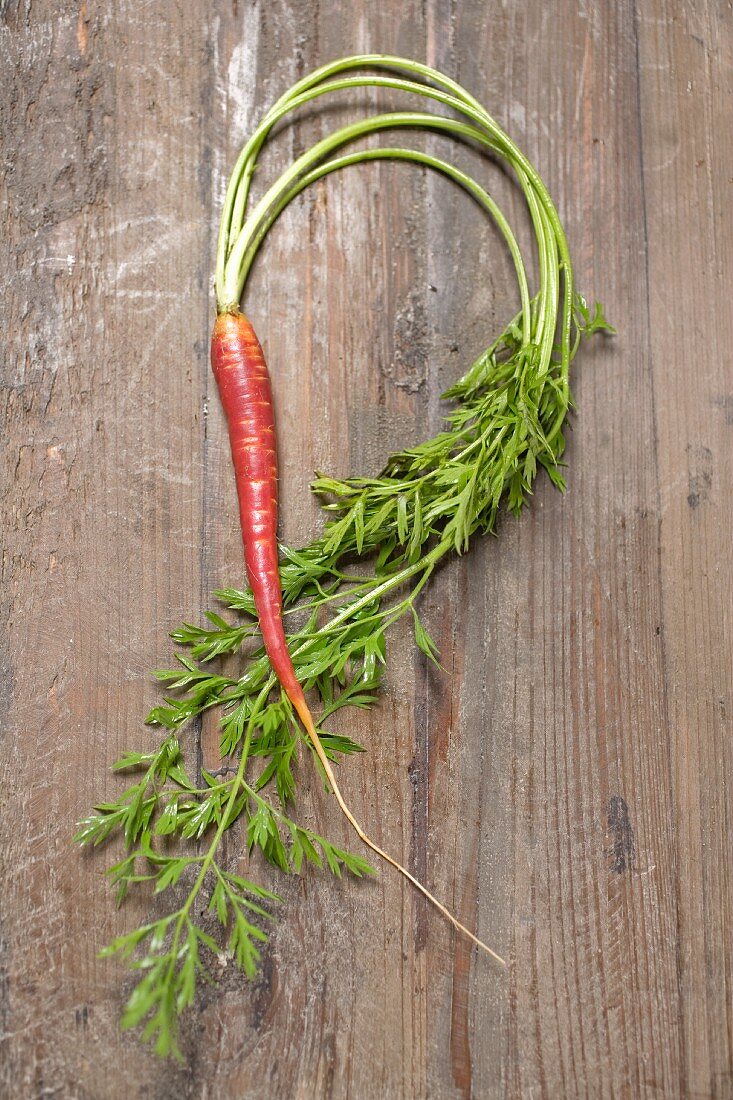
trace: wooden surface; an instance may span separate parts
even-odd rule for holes
[[[731,587],[733,175],[733,17],[729,3],[387,0],[378,5],[276,0],[223,2],[7,0],[0,4],[3,183],[0,275],[3,322],[1,762],[2,950],[0,1093],[10,1098],[384,1098],[733,1097],[733,791]],[[157,696],[148,670],[169,660],[167,633],[182,617],[198,620],[216,586],[240,581],[241,562],[225,433],[207,362],[215,230],[226,177],[239,145],[264,110],[302,72],[334,56],[368,49],[414,55],[458,77],[507,127],[543,172],[565,221],[582,291],[602,300],[619,336],[589,348],[578,368],[567,497],[540,483],[531,509],[435,579],[423,606],[448,670],[430,673],[403,631],[392,637],[389,688],[377,711],[352,723],[370,755],[349,762],[344,785],[360,818],[512,963],[505,975],[473,953],[393,875],[340,885],[314,873],[284,883],[286,901],[259,982],[206,989],[184,1028],[185,1068],[161,1064],[116,1026],[130,979],[96,951],[148,911],[145,899],[114,912],[100,854],[85,860],[69,842],[76,819],[119,786],[108,767],[125,749],[154,743],[140,721]],[[305,492],[311,469],[367,473],[394,446],[416,441],[440,423],[439,391],[487,343],[515,305],[507,259],[494,232],[450,185],[404,165],[372,165],[332,178],[294,204],[261,254],[247,303],[274,369],[282,443],[284,539],[297,544],[317,530],[317,511]],[[340,109],[305,117],[284,133],[268,172],[372,97],[354,97]],[[300,811],[338,841],[351,842],[334,805],[310,777]],[[210,724],[189,733],[188,748],[213,764],[217,733]],[[516,220],[522,207],[496,169],[479,168]]]

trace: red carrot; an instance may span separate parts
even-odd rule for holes
[[[321,742],[290,656],[282,622],[282,598],[278,562],[277,525],[277,464],[274,416],[270,378],[260,343],[249,320],[238,309],[218,314],[212,335],[211,360],[228,425],[238,496],[247,578],[252,591],[264,644],[274,672],[300,718],[319,758],[341,810],[364,843],[403,875],[458,928],[496,959],[504,961],[464,926],[409,872],[368,837],[354,817],[344,800]]]
[[[253,594],[265,648],[275,673],[298,713],[308,709],[288,651],[282,621],[282,600],[277,553],[277,460],[273,404],[269,374],[260,343],[249,320],[238,311],[218,315],[214,328],[211,350],[212,366],[227,419],[238,495],[247,579]]]

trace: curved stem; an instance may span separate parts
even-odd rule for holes
[[[183,906],[178,912],[171,945],[169,975],[175,968],[178,956],[178,945],[192,906],[202,887],[220,844],[223,835],[229,824],[230,815],[238,794],[238,789],[243,783],[251,745],[254,724],[250,721],[248,725],[246,735],[232,789],[225,806],[224,812],[206,853],[202,858],[199,871]]]
[[[250,242],[270,206],[278,201],[299,176],[309,171],[336,149],[361,137],[390,128],[417,128],[441,130],[474,140],[485,146],[491,144],[485,133],[476,127],[449,118],[416,112],[396,112],[376,116],[350,124],[322,139],[296,160],[265,193],[253,209],[232,247],[225,265],[218,302],[219,312],[237,308],[243,290],[242,263]]]
[[[429,97],[463,114],[485,132],[483,144],[506,158],[515,171],[528,203],[540,254],[540,306],[535,328],[540,346],[541,375],[549,371],[553,351],[560,274],[563,279],[560,370],[560,381],[566,397],[548,434],[549,441],[559,432],[569,399],[568,376],[572,351],[570,343],[573,295],[572,272],[564,233],[555,208],[543,182],[529,161],[479,102],[454,81],[433,69],[411,60],[388,55],[358,55],[330,63],[297,83],[275,104],[242,150],[229,184],[220,229],[217,258],[217,298],[219,310],[233,308],[235,301],[233,286],[238,285],[237,303],[251,264],[251,257],[245,258],[245,269],[235,285],[228,263],[235,248],[241,257],[246,248],[242,243],[242,220],[258,153],[272,128],[287,113],[319,96],[353,87],[384,87]],[[438,86],[397,77],[365,76],[330,78],[353,69],[366,67],[403,71]],[[440,129],[450,129],[450,120],[431,121],[434,116],[423,116],[423,125]],[[293,177],[293,167],[277,182],[284,188]],[[349,164],[369,157],[354,155]],[[253,214],[247,224],[251,233],[258,232],[252,228]],[[255,214],[261,211],[262,200],[255,209]],[[342,133],[344,141],[352,139]]]
[[[544,208],[557,243],[564,284],[561,337],[562,378],[565,385],[571,356],[570,340],[572,319],[573,287],[572,267],[564,231],[552,199],[537,171],[518,147],[479,102],[455,81],[427,65],[394,55],[367,54],[351,56],[326,64],[297,83],[277,102],[265,121],[278,111],[285,113],[290,103],[332,76],[358,68],[373,68],[403,71],[430,81],[460,101],[466,113],[483,124],[517,172],[520,168],[536,190]],[[232,180],[232,195],[236,195],[239,177],[235,168],[236,182]],[[245,156],[246,146],[237,165],[246,163],[249,153]],[[364,85],[370,82],[366,79],[362,79]],[[429,90],[419,94],[430,94]]]
[[[530,295],[527,277],[519,246],[507,220],[493,198],[471,177],[454,166],[440,159],[416,150],[383,147],[378,149],[369,149],[342,156],[317,167],[297,181],[271,208],[259,227],[242,259],[241,275],[245,284],[257,253],[266,235],[279,216],[294,198],[313,183],[334,171],[362,162],[386,159],[410,161],[439,171],[455,181],[473,196],[492,216],[505,240],[514,264],[519,286],[523,329],[523,344],[529,344],[531,319]]]
[[[290,112],[320,96],[346,89],[365,87],[382,87],[416,94],[433,99],[480,122],[472,109],[468,110],[461,100],[423,84],[396,78],[370,76],[345,78],[310,88],[296,95],[292,90],[279,100],[267,114],[243,148],[230,178],[222,214],[217,250],[217,274],[222,273],[232,241],[241,230],[251,182],[259,152],[275,124]]]
[[[418,562],[399,571],[380,583],[364,596],[344,609],[320,629],[318,633],[322,636],[332,632],[344,621],[374,601],[380,599],[389,592],[402,584],[416,574],[427,568],[433,569],[438,561],[452,549],[452,541],[445,540],[439,543],[426,555]],[[301,646],[294,650],[294,655],[300,653],[305,646]]]

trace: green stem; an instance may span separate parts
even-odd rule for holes
[[[406,567],[377,585],[363,597],[338,614],[315,634],[321,636],[331,633],[335,630],[345,621],[356,613],[376,600],[382,599],[388,593],[401,585],[418,573],[427,568],[433,568],[452,548],[453,542],[446,540],[440,542],[427,554],[414,564]],[[300,653],[305,647],[306,643],[294,651],[294,655]]]
[[[412,608],[418,596],[426,584],[432,574],[435,564],[431,564],[425,568],[424,572],[409,594],[385,620],[383,624],[383,629],[386,630],[397,622],[408,609]],[[424,560],[420,563],[424,565]]]
[[[464,114],[483,125],[492,139],[492,147],[497,146],[516,171],[525,190],[528,182],[536,190],[557,243],[564,285],[561,349],[563,379],[566,385],[570,356],[570,339],[572,319],[573,288],[572,269],[564,231],[553,202],[540,176],[521,151],[479,102],[457,83],[436,70],[415,61],[391,55],[368,54],[348,57],[327,64],[295,84],[274,106],[240,156],[227,195],[220,239],[218,267],[222,271],[226,257],[231,218],[241,183],[242,188],[239,206],[243,211],[257,153],[271,126],[291,108],[322,92],[316,87],[331,76],[358,68],[375,68],[408,72],[434,84],[458,101]],[[410,82],[394,82],[408,90],[445,102],[434,88]],[[340,87],[379,85],[379,78],[371,77],[335,83]],[[561,413],[550,434],[550,439],[558,431],[565,413]]]
[[[275,104],[267,114],[243,148],[237,161],[228,185],[222,216],[217,251],[217,270],[222,272],[232,242],[238,235],[242,227],[252,177],[256,167],[257,156],[273,126],[288,113],[322,95],[342,90],[363,87],[381,87],[413,93],[433,99],[470,117],[474,116],[475,112],[466,110],[466,106],[460,100],[428,86],[401,79],[370,76],[366,78],[352,77],[335,81],[295,94],[291,90]]]
[[[452,119],[416,112],[397,112],[372,117],[346,126],[318,142],[295,161],[266,192],[255,206],[233,245],[224,268],[218,303],[220,313],[238,306],[244,286],[242,264],[251,240],[268,211],[300,176],[309,171],[336,149],[359,138],[390,128],[417,128],[441,130],[474,140],[485,146],[493,144],[483,131],[476,127]]]
[[[243,226],[250,186],[260,149],[275,124],[288,113],[322,95],[358,87],[381,87],[427,97],[464,115],[476,125],[470,127],[439,116],[413,114],[413,122],[399,124],[449,130],[459,136],[469,136],[506,159],[515,172],[526,197],[538,245],[540,276],[539,308],[534,329],[540,352],[539,374],[542,378],[551,368],[558,309],[560,278],[563,282],[559,380],[563,395],[556,418],[546,436],[549,445],[560,431],[569,403],[569,369],[572,356],[571,335],[574,292],[572,268],[563,227],[548,191],[533,165],[480,103],[456,82],[424,64],[395,56],[371,54],[344,58],[326,65],[295,84],[267,114],[240,153],[227,190],[218,241],[216,278],[217,306],[220,312],[237,307],[259,243],[284,206],[308,184],[338,167],[379,156],[369,150],[315,170],[315,164],[340,144],[384,127],[379,118],[349,127],[322,141],[292,165],[266,193]],[[356,68],[373,68],[401,72],[425,82],[393,76],[339,76]],[[457,170],[448,165],[440,168],[478,196],[478,185],[468,176],[458,181]],[[529,316],[524,308],[528,294],[518,267],[524,321],[523,338],[528,343]],[[505,220],[496,218],[517,263],[517,257],[504,228]],[[391,153],[419,162],[421,154]],[[296,184],[299,173],[309,173],[306,181]],[[423,154],[422,164],[431,160]]]
[[[313,183],[332,172],[362,162],[385,159],[394,159],[410,161],[441,172],[456,182],[472,195],[491,215],[504,238],[512,257],[519,284],[524,345],[529,344],[531,320],[530,295],[526,273],[518,244],[509,224],[498,205],[487,192],[468,175],[447,162],[420,151],[400,148],[380,148],[360,151],[331,160],[308,173],[299,180],[274,203],[254,235],[242,259],[240,274],[244,286],[256,255],[267,233],[287,205],[299,194]]]

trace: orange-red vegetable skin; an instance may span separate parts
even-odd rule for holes
[[[273,669],[286,693],[303,720],[308,709],[288,651],[282,620],[282,600],[278,561],[277,524],[278,517],[276,440],[271,383],[262,348],[251,324],[245,315],[238,311],[221,313],[216,319],[211,343],[211,362],[227,421],[237,488],[247,579],[253,594],[265,648]]]

